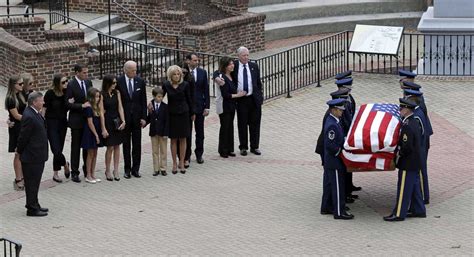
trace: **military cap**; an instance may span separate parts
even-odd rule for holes
[[[347,101],[344,99],[338,98],[340,99],[333,99],[328,101],[327,104],[328,106],[332,108],[333,107],[337,108],[341,110],[345,110],[344,103]]]
[[[338,87],[345,86],[351,86],[353,81],[353,79],[351,78],[343,78],[345,79],[336,80],[335,85],[336,83]]]
[[[422,87],[420,85],[413,82],[408,81],[404,81],[402,82],[404,87],[410,89],[414,90],[418,90]]]
[[[331,93],[330,94],[333,100],[334,99],[343,98],[347,98],[349,93],[351,90],[347,88],[341,87],[343,88],[339,88],[338,90]]]
[[[404,89],[403,91],[405,96],[422,96],[423,94],[424,93],[418,90],[408,89]]]
[[[407,108],[412,109],[416,108],[417,104],[411,100],[404,98],[399,98],[400,106],[402,108]]]
[[[409,71],[403,70],[399,70],[399,76],[403,76],[409,78],[414,78],[418,75],[414,73]]]
[[[335,77],[336,80],[339,80],[344,78],[348,78],[348,77],[350,78],[352,74],[352,70],[348,70],[341,73],[338,73]]]

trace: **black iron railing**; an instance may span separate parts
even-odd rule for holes
[[[16,242],[13,240],[5,238],[0,238],[0,243],[3,247],[3,256],[8,256],[12,257],[13,256],[18,257],[20,256],[20,252],[22,248],[22,246],[20,243]]]
[[[357,72],[391,74],[396,74],[399,69],[416,70],[417,74],[448,76],[468,75],[472,77],[474,64],[472,53],[474,46],[474,35],[444,35],[404,34],[397,55],[354,53],[348,51],[351,40],[352,32],[344,31],[316,41],[265,57],[251,60],[259,64],[265,100],[285,94],[289,98],[291,92],[312,84],[319,86],[321,80],[328,79],[345,70],[351,69]],[[152,84],[159,83],[166,79],[166,68],[173,64],[179,64],[187,52],[177,49],[171,49],[124,40],[103,34],[99,34],[101,54],[101,74],[118,74],[122,72],[123,63],[128,60],[134,60],[138,62],[140,75]],[[210,74],[217,69],[218,61],[222,56],[213,54],[199,53],[204,67]]]
[[[23,12],[21,15],[25,17],[29,17],[30,16],[34,17],[35,13],[34,11],[35,7],[35,2],[37,1],[23,1],[23,5],[18,5],[12,6],[9,0],[6,0],[6,5],[0,5],[0,7],[6,7],[7,14],[5,15],[7,18],[11,18],[9,17],[14,15],[11,14],[11,9],[12,7],[19,8],[23,8]]]
[[[65,24],[69,23],[69,1],[67,0],[49,0],[49,4],[48,4],[50,16],[49,15],[50,22],[50,26],[62,22]]]
[[[175,38],[176,46],[175,44],[176,49],[179,49],[179,35],[171,34],[163,32],[140,17],[116,1],[114,0],[108,0],[108,14],[109,18],[108,27],[109,35],[111,35],[111,13],[112,11],[111,2],[117,6],[123,11],[127,13],[133,17],[141,23],[143,27],[144,31],[144,35],[145,45],[148,44],[148,36],[149,32],[154,32],[160,36],[173,37]]]

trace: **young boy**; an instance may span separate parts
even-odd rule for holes
[[[164,177],[168,174],[166,173],[167,161],[167,140],[169,131],[168,116],[168,108],[166,103],[162,102],[164,93],[162,87],[158,86],[158,87],[153,88],[152,92],[153,98],[151,102],[147,119],[150,124],[149,135],[151,139],[152,147],[153,164],[154,170],[153,176],[157,176],[161,173]]]

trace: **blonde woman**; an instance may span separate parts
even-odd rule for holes
[[[15,153],[13,164],[14,169],[15,173],[15,179],[13,183],[14,190],[23,190],[24,188],[23,175],[21,166],[20,157],[18,153],[16,153],[17,142],[21,127],[20,123],[22,116],[22,114],[26,107],[27,106],[26,101],[22,92],[24,83],[22,78],[18,76],[12,76],[9,80],[7,93],[5,99],[5,108],[9,114],[9,121],[11,125],[8,130],[9,132],[9,143],[8,152]]]
[[[34,91],[33,89],[34,85],[34,79],[31,73],[23,73],[19,75],[23,80],[23,86],[22,93],[24,96],[25,100],[27,100],[30,93]]]
[[[189,121],[190,113],[194,113],[189,83],[183,80],[183,73],[180,67],[176,65],[168,67],[167,76],[168,81],[165,82],[163,86],[164,96],[168,94],[169,125],[169,137],[171,140],[171,149],[173,165],[172,172],[173,174],[177,174],[178,168],[182,174],[186,173],[184,162],[186,149],[186,138],[190,133],[190,123]],[[177,162],[177,147],[179,143],[179,168]],[[192,115],[191,118],[194,122],[195,115]]]

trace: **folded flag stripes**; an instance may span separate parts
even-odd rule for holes
[[[395,170],[394,161],[395,156],[394,152],[398,141],[401,124],[401,120],[398,105],[394,104],[380,103],[363,104],[358,108],[356,112],[344,144],[344,149],[342,152],[342,159],[349,171],[364,171],[387,170]]]

